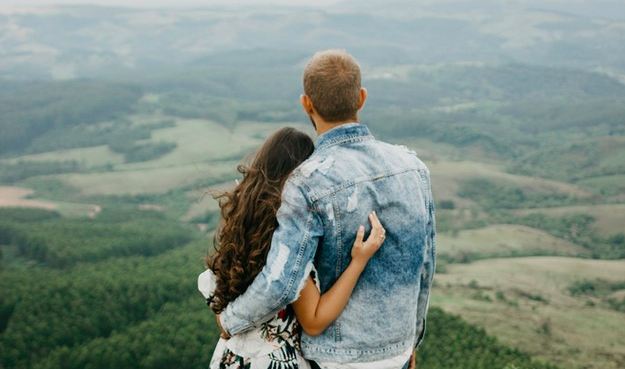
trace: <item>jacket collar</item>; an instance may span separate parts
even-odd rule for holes
[[[330,146],[350,141],[360,141],[374,139],[366,125],[358,123],[344,123],[318,136],[316,144],[316,150],[318,150]]]

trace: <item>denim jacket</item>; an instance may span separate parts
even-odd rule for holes
[[[281,206],[277,215],[279,225],[274,234],[266,265],[245,292],[229,304],[221,316],[221,323],[230,334],[245,331],[271,317],[277,311],[297,299],[314,263],[320,279],[321,294],[329,289],[349,264],[351,251],[359,225],[365,225],[369,233],[368,213],[374,209],[387,232],[385,242],[367,264],[346,307],[337,320],[318,336],[301,335],[301,348],[305,357],[312,360],[338,362],[368,362],[393,357],[419,344],[423,336],[430,290],[435,267],[435,223],[429,171],[415,153],[405,148],[375,140],[365,125],[351,123],[339,126],[319,136],[314,154],[291,174],[283,189]]]

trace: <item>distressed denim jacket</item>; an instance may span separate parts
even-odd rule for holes
[[[393,357],[419,344],[423,336],[430,289],[435,268],[435,223],[429,171],[415,153],[405,148],[375,140],[366,126],[354,123],[339,126],[319,136],[314,154],[291,174],[283,189],[281,206],[277,215],[279,225],[274,234],[266,265],[245,292],[229,304],[221,316],[222,325],[231,335],[247,330],[269,318],[277,311],[297,299],[314,263],[319,275],[321,294],[329,289],[349,264],[351,251],[359,225],[365,225],[369,233],[368,213],[375,210],[387,232],[385,242],[367,264],[346,307],[337,320],[318,336],[301,335],[301,348],[305,357],[312,360],[338,362],[368,362]]]

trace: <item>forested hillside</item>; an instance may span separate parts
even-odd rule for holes
[[[419,368],[440,369],[620,368],[625,366],[625,337],[615,328],[623,319],[625,299],[625,104],[624,6],[610,1],[541,2],[526,0],[509,5],[489,0],[440,2],[378,1],[345,2],[331,7],[216,7],[191,10],[90,7],[54,7],[13,10],[0,7],[0,231],[0,368],[206,368],[218,336],[213,316],[195,286],[219,219],[213,195],[231,187],[240,176],[236,169],[272,131],[287,125],[315,134],[298,104],[302,66],[314,51],[331,47],[345,48],[360,60],[369,97],[360,117],[377,138],[413,148],[431,169],[437,212],[438,258],[426,338],[419,352]]]

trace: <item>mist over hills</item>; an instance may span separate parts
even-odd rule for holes
[[[192,9],[136,9],[82,6],[56,6],[36,8],[0,8],[0,78],[34,79],[60,79],[101,77],[152,69],[216,62],[234,52],[241,56],[241,62],[257,63],[301,64],[305,57],[316,50],[335,47],[347,49],[359,58],[365,67],[394,64],[424,64],[469,62],[492,63],[524,63],[574,67],[611,72],[618,75],[625,74],[625,3],[613,1],[540,2],[536,1],[428,1],[424,2],[404,1],[358,1],[323,7],[250,6],[212,7]],[[274,49],[280,57],[270,58]]]

